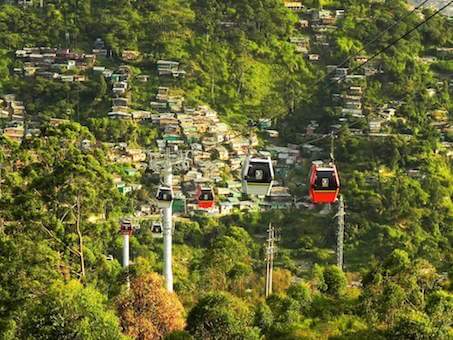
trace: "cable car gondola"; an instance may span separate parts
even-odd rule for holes
[[[173,192],[171,188],[169,187],[164,186],[160,186],[156,195],[157,205],[159,208],[164,209],[171,207],[173,198]]]
[[[120,222],[120,233],[124,235],[132,235],[133,231],[134,231],[134,227],[130,218],[123,218]]]
[[[211,187],[205,187],[199,186],[196,193],[196,197],[198,205],[199,208],[206,209],[210,209],[214,207],[215,203],[215,198],[214,193]]]
[[[162,226],[160,223],[156,222],[155,221],[152,225],[151,229],[152,237],[155,238],[161,238],[163,237],[163,233]]]
[[[309,194],[311,199],[313,203],[318,204],[330,204],[336,202],[337,200],[340,189],[340,183],[338,173],[336,167],[333,163],[325,164],[321,162],[313,162],[311,170],[310,179],[310,185]]]
[[[270,157],[266,158],[255,158],[247,157],[243,165],[242,172],[242,189],[245,194],[253,195],[264,196],[269,194],[271,190],[274,178],[274,174],[272,162]]]

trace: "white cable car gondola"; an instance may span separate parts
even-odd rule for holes
[[[170,187],[160,186],[156,195],[157,205],[159,208],[164,209],[171,207],[173,199],[173,192],[171,188]]]
[[[155,221],[152,225],[151,229],[152,237],[155,238],[161,238],[163,237],[163,233],[162,226],[160,223],[156,222]]]
[[[269,194],[271,190],[274,178],[274,174],[272,162],[270,157],[266,158],[255,158],[247,157],[243,164],[242,173],[242,189],[245,194],[253,195],[264,196]]]

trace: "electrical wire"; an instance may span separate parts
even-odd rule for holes
[[[434,17],[440,13],[449,6],[453,4],[453,0],[442,6],[442,7],[426,18],[421,22],[387,45],[365,61],[352,69],[351,73],[355,72],[363,67],[383,53],[391,47],[395,45],[401,40],[405,38],[415,31]],[[327,84],[326,88],[328,88],[334,84],[340,82],[346,78],[349,75],[347,74],[338,79],[332,82],[332,81]],[[331,136],[328,134],[321,137],[315,139],[311,141],[307,141],[306,143],[312,143]],[[359,121],[348,127],[356,126],[361,121]],[[314,94],[307,99],[308,100],[314,97]]]
[[[453,4],[453,0],[452,0],[435,12],[426,18],[421,22],[390,43],[381,49],[368,59],[352,69],[350,72],[353,73],[369,63],[387,50],[392,47],[415,31],[430,20],[435,16],[452,4]],[[330,87],[331,84],[337,83],[345,79],[348,75],[346,74],[335,81],[329,83],[327,87]]]
[[[406,19],[423,6],[431,0],[425,0],[411,11],[388,27],[378,35],[374,38],[368,42],[353,56],[349,56],[342,62],[337,66],[338,68],[343,66],[347,63],[353,58],[357,56],[362,52],[364,51],[374,43],[379,40],[382,36],[393,28],[400,24],[402,21]],[[332,75],[335,71],[331,71],[322,78],[326,78]],[[320,83],[323,79],[319,80],[316,85]]]

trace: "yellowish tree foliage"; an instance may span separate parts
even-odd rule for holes
[[[132,280],[130,289],[119,298],[117,306],[121,321],[121,325],[126,335],[137,339],[148,340],[162,339],[168,334],[174,331],[182,330],[185,326],[185,322],[183,317],[184,309],[176,294],[168,292],[163,285],[163,279],[157,273],[147,273]]]
[[[288,288],[291,284],[292,280],[292,276],[291,272],[286,269],[280,268],[276,268],[273,272],[273,292],[276,293],[281,293],[287,290]]]

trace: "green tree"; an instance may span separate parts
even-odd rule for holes
[[[345,274],[338,266],[333,265],[322,268],[318,275],[318,289],[322,292],[326,294],[336,298],[340,297],[344,294],[347,284],[347,280]]]
[[[204,297],[190,310],[187,320],[187,330],[197,339],[204,339],[208,340],[213,339],[259,339],[258,333],[257,329],[252,326],[253,322],[253,315],[244,302],[239,299],[234,297],[227,293],[210,293]]]
[[[113,312],[108,310],[106,306],[106,298],[91,287],[84,288],[78,281],[71,281],[67,283],[56,281],[36,302],[30,303],[30,307],[25,318],[23,329],[20,334],[20,338],[48,339],[124,339],[125,337],[121,334],[119,322],[117,318]]]

